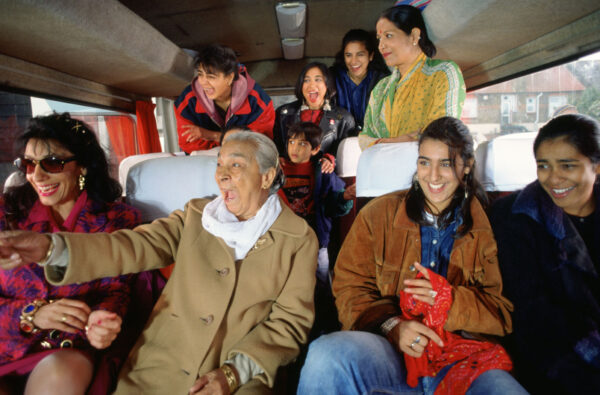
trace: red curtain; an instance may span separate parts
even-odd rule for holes
[[[135,155],[137,153],[136,149],[133,119],[125,115],[111,115],[109,116],[104,116],[105,122],[113,150],[117,159],[118,163],[127,156]]]
[[[137,131],[137,136],[139,149],[141,154],[156,152],[162,152],[156,124],[156,120],[154,116],[154,110],[155,106],[152,102],[138,101],[136,103]]]

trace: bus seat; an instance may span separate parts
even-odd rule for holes
[[[216,169],[217,157],[200,155],[198,156],[177,156],[149,159],[136,164],[129,170],[126,185],[126,202],[141,210],[143,222],[149,222],[157,218],[166,217],[173,211],[177,209],[183,209],[185,204],[192,198],[212,197],[220,193],[214,177]]]
[[[356,180],[356,194],[358,198],[365,197],[376,197],[397,190],[408,189],[411,185],[413,176],[416,170],[416,163],[418,155],[418,142],[407,142],[405,143],[377,144],[370,147],[363,151],[359,159]]]
[[[338,147],[336,159],[336,173],[341,178],[352,177],[356,176],[359,158],[362,152],[358,143],[358,137],[347,137],[341,141]]]
[[[190,155],[192,156],[201,155],[213,156],[217,156],[220,150],[220,146],[219,146],[206,150],[200,150],[192,151]]]
[[[500,136],[480,144],[475,151],[476,167],[475,175],[487,192],[511,192],[522,188],[536,179],[536,164],[533,152],[533,143],[537,132],[526,132]]]
[[[358,143],[358,137],[347,137],[341,141],[337,149],[336,164],[336,173],[344,182],[347,187],[353,185],[356,180],[356,176],[359,158],[362,152]],[[351,227],[357,213],[357,200],[354,198],[354,203],[352,208],[349,213],[344,216],[333,219],[333,227],[330,236],[329,252],[331,260],[335,261],[339,249]]]
[[[174,153],[162,152],[154,153],[141,154],[129,156],[125,158],[120,162],[119,167],[119,181],[123,188],[124,195],[126,191],[126,186],[127,176],[130,168],[136,164],[146,160],[155,158],[164,157],[174,156]]]
[[[9,187],[13,187],[18,186],[28,181],[26,179],[20,171],[15,171],[10,174],[7,178],[4,183],[3,191],[6,192]]]

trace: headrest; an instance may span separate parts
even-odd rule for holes
[[[358,137],[347,137],[341,141],[338,147],[336,158],[336,172],[339,177],[355,177],[357,173],[358,162],[362,151],[361,150],[358,141]]]
[[[526,132],[500,136],[480,144],[475,151],[476,167],[475,175],[486,191],[514,191],[522,188],[536,179],[536,164],[533,152],[533,143],[537,132]]]
[[[412,182],[412,178],[416,170],[416,163],[418,155],[418,142],[407,142],[405,143],[377,144],[365,149],[360,156],[356,178],[356,193],[357,197],[374,197],[398,190],[408,189]]]
[[[123,188],[124,193],[126,189],[126,185],[127,175],[131,167],[136,164],[143,161],[150,159],[162,157],[170,157],[175,155],[172,153],[161,152],[157,153],[153,153],[134,155],[126,157],[120,162],[119,167],[119,181]]]
[[[200,150],[192,151],[190,155],[193,156],[200,155],[217,156],[220,150],[220,146],[219,146],[206,150]]]
[[[142,211],[142,222],[149,222],[157,218],[165,217],[177,209],[183,209],[185,204],[191,199],[195,198],[212,197],[220,193],[214,177],[216,169],[217,157],[202,155],[198,156],[181,156],[158,158],[151,159],[138,163],[130,168],[127,178],[126,187],[126,201]]]

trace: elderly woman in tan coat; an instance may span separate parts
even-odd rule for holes
[[[294,359],[305,342],[314,317],[313,296],[318,247],[316,237],[308,225],[278,200],[276,192],[283,181],[276,148],[270,139],[257,133],[240,132],[227,137],[219,154],[216,178],[222,195],[212,201],[201,199],[190,200],[183,211],[175,211],[170,216],[132,230],[91,236],[65,233],[51,235],[23,232],[6,232],[0,235],[0,267],[7,269],[33,261],[44,264],[47,278],[53,283],[59,285],[163,267],[176,260],[175,269],[121,373],[116,393],[133,394],[233,393],[265,393],[273,386],[277,369]],[[96,257],[104,255],[113,265],[98,265]]]

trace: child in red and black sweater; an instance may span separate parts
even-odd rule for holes
[[[355,184],[345,189],[345,183],[334,173],[323,173],[321,167],[321,156],[320,147],[322,132],[320,127],[310,122],[302,122],[292,126],[289,130],[287,137],[287,158],[281,157],[280,162],[286,178],[285,184],[278,192],[280,196],[296,214],[304,218],[315,231],[319,241],[319,248],[317,275],[317,286],[315,303],[317,311],[315,327],[319,327],[320,293],[331,296],[329,273],[329,259],[327,247],[329,243],[333,217],[343,216],[351,210],[355,193]]]

